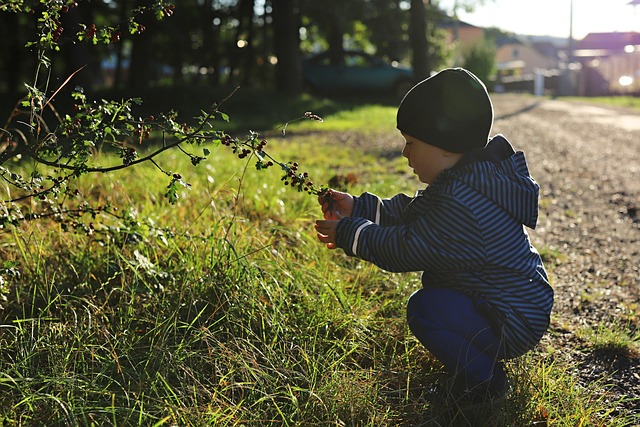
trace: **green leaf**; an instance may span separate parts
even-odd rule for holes
[[[168,199],[169,203],[173,205],[173,204],[177,203],[179,197],[177,193],[178,188],[177,181],[176,179],[172,179],[170,183],[167,187],[168,191],[166,192],[164,196]]]

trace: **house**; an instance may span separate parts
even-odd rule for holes
[[[536,93],[536,94],[549,93],[554,94],[558,92],[558,80],[562,51],[555,44],[544,40],[535,42],[525,37],[519,36],[508,36],[496,41],[496,90]]]
[[[460,60],[463,52],[476,44],[481,43],[485,40],[485,29],[481,27],[478,27],[457,19],[449,17],[439,24],[439,27],[447,31],[448,35],[449,43],[455,43],[458,47],[457,51],[459,56],[455,61],[457,64]]]
[[[558,66],[557,50],[549,52],[550,46],[546,44],[536,45],[532,43],[514,38],[510,38],[504,42],[500,43],[496,51],[496,64],[499,77],[514,76],[523,76],[532,75],[539,70],[556,70]]]
[[[591,33],[581,40],[575,40],[572,49],[559,48],[552,43],[534,42],[516,37],[510,37],[500,41],[497,47],[496,61],[497,69],[497,87],[507,91],[520,91],[536,93],[567,94],[582,96],[602,96],[616,94],[640,94],[640,32],[613,32],[611,33]],[[536,90],[536,77],[539,85],[543,85],[543,90]]]
[[[557,45],[545,40],[531,41],[523,37],[509,36],[496,41],[496,90],[535,92],[534,81],[536,74],[543,76],[544,91],[556,92],[560,53]],[[486,29],[452,18],[447,18],[439,25],[449,33],[449,41],[458,45],[458,57],[454,62],[459,64],[466,49],[485,41]]]
[[[581,64],[581,70],[578,82],[578,94],[584,96],[591,96],[615,94],[640,94],[640,33],[634,32],[610,32],[608,33],[591,33],[576,43],[575,48],[571,53],[573,60]]]
[[[450,41],[453,42],[458,43],[461,48],[464,49],[478,43],[483,41],[485,36],[485,29],[480,27],[475,26],[460,20],[453,20],[442,26],[449,32]]]

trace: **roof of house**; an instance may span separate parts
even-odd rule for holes
[[[496,47],[500,47],[504,45],[517,44],[527,44],[526,40],[521,36],[513,34],[508,34],[497,38],[495,41]]]
[[[440,21],[439,26],[444,29],[456,27],[461,28],[475,28],[482,29],[484,28],[473,25],[461,20],[457,20],[451,17],[447,16]]]
[[[610,32],[606,33],[590,33],[581,40],[577,41],[576,45],[576,49],[585,50],[591,50],[600,49],[613,51],[624,50],[625,46],[632,45],[640,45],[640,33],[634,32]]]
[[[554,44],[550,42],[535,42],[531,44],[536,50],[542,54],[547,57],[557,58],[559,54],[560,49]]]

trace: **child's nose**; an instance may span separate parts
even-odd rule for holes
[[[409,145],[405,145],[402,150],[402,154],[405,158],[409,158],[408,151],[409,151],[408,146]]]

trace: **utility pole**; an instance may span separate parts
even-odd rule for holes
[[[568,50],[568,64],[569,66],[572,62],[573,64],[574,56],[574,50],[573,27],[573,0],[570,0],[570,18],[569,27]]]
[[[574,51],[573,28],[573,0],[570,0],[570,12],[569,33],[567,41],[567,54],[566,63],[560,77],[560,85],[559,89],[560,95],[567,96],[575,95],[575,89],[573,81],[575,76],[572,74],[574,73],[572,64],[574,61]]]
[[[627,3],[628,6],[633,6],[634,16],[636,15],[636,7],[639,6],[640,6],[640,0],[632,0]]]

